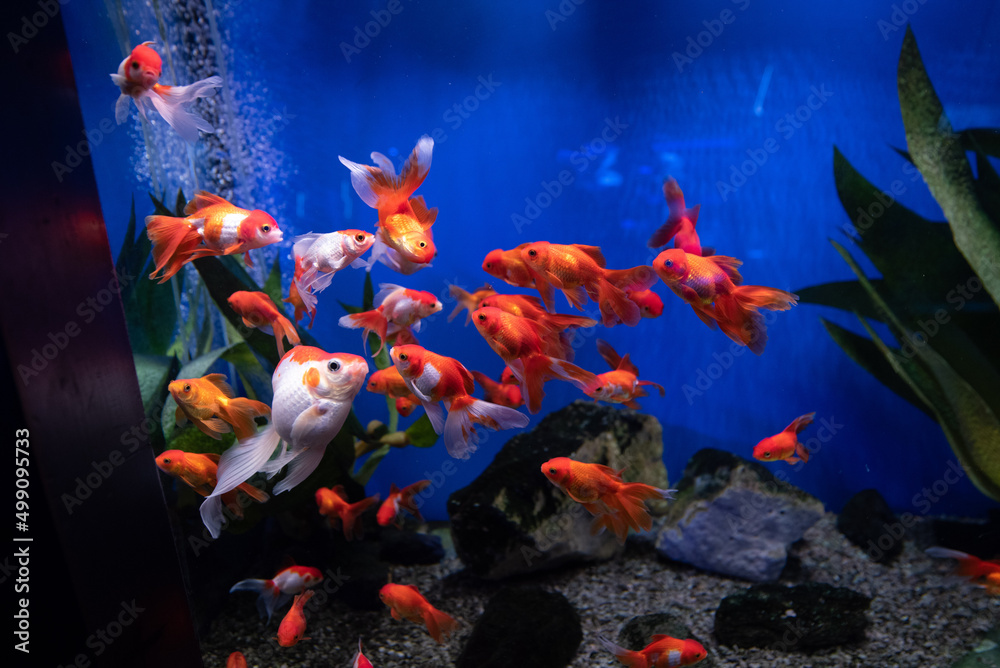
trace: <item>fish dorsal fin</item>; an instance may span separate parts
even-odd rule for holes
[[[692,226],[696,226],[700,210],[700,203],[691,208],[686,211],[688,218],[692,225]]]
[[[428,209],[422,195],[409,199],[409,203],[414,212],[415,217],[425,231],[431,227],[435,222],[438,212],[437,208]]]
[[[344,485],[339,484],[330,489],[337,495],[342,498],[346,498],[346,491]]]
[[[397,494],[401,491],[395,483],[391,483],[390,488],[390,495]]]
[[[202,378],[219,389],[226,397],[231,398],[234,396],[233,388],[229,385],[224,374],[218,373],[213,373],[205,376]]]
[[[621,370],[626,371],[633,374],[633,375],[638,376],[639,372],[636,366],[631,362],[629,353],[626,353],[618,365],[617,370]]]
[[[666,634],[655,634],[650,638],[655,642],[656,642],[668,639],[673,640],[675,639]]]
[[[189,216],[206,207],[219,204],[232,206],[227,200],[217,195],[204,191],[198,191],[190,201],[186,205],[184,209],[184,214]]]
[[[412,591],[417,594],[422,596],[416,586],[407,584],[409,585],[401,585]]]
[[[596,344],[598,351],[602,357],[612,369],[619,370],[622,359],[615,349],[606,341],[602,339],[597,339]]]
[[[600,248],[596,246],[574,244],[575,249],[576,248],[590,257],[603,269],[606,265],[606,261]]]
[[[218,464],[220,460],[220,455],[216,453],[203,453],[203,456],[211,461],[216,464]]]
[[[399,290],[404,290],[405,288],[396,284],[386,283],[379,283],[379,292],[374,295],[373,300],[373,306],[380,306],[389,295]]]

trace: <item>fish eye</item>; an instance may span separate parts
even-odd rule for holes
[[[360,233],[355,236],[355,239],[359,242],[363,242],[366,236],[362,233]]]
[[[171,459],[167,458],[166,457],[163,461],[164,464],[169,464],[171,463]]]
[[[489,262],[485,264],[486,269],[491,269],[492,267],[492,263],[489,263]]]
[[[769,458],[771,457],[771,453],[770,452],[766,452],[764,453],[763,454],[764,458]]]
[[[534,257],[537,255],[537,251],[533,249],[528,251],[529,256]]]
[[[131,66],[132,66],[133,69],[137,69],[140,67],[138,62],[133,61]]]
[[[270,231],[270,225],[266,224],[262,226],[262,231],[266,233]]]
[[[480,314],[477,316],[480,321],[485,321],[486,319],[486,318],[485,314]]]
[[[401,353],[398,355],[398,359],[401,361],[405,361],[409,358],[408,357],[405,353]]]
[[[336,360],[332,360],[328,363],[328,367],[330,370],[335,372],[340,370],[341,366],[340,362]]]
[[[418,246],[421,248],[425,248],[426,246],[426,242],[422,241],[418,243]]]
[[[673,264],[672,260],[665,260],[664,265],[664,266],[668,267],[672,267],[673,265]]]
[[[185,392],[190,392],[191,390],[191,385],[189,384],[185,384],[183,390]]]
[[[549,470],[550,474],[555,474],[557,473],[557,469],[551,466]]]

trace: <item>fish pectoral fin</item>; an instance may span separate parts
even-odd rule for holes
[[[209,418],[198,421],[209,430],[218,434],[229,433],[232,429],[231,425],[219,418]],[[207,431],[208,435],[213,435]]]
[[[178,406],[175,411],[175,419],[176,425],[181,426],[187,423],[188,419],[182,408]]]

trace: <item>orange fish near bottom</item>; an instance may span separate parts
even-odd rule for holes
[[[798,441],[797,434],[814,421],[815,411],[797,418],[781,432],[762,440],[754,447],[753,454],[754,458],[763,461],[772,461],[783,460],[790,464],[809,461],[809,452],[802,443]]]
[[[601,635],[597,638],[604,648],[614,654],[618,660],[628,668],[671,668],[694,665],[702,660],[708,655],[702,644],[694,640],[681,640],[662,634],[652,635],[652,642],[640,651],[631,651],[617,645]]]
[[[247,668],[247,662],[244,655],[238,651],[233,651],[227,659],[226,668]]]
[[[985,561],[967,553],[942,547],[935,546],[926,549],[925,553],[929,556],[936,558],[947,558],[956,559],[959,563],[956,574],[968,578],[985,589],[991,594],[1000,594],[1000,561]]]
[[[390,583],[383,586],[379,593],[380,599],[390,608],[393,619],[405,619],[419,624],[423,623],[436,642],[442,643],[442,636],[450,636],[459,624],[453,617],[435,608],[422,596],[417,588],[411,585],[403,585]]]
[[[295,596],[292,606],[286,614],[279,627],[277,637],[279,644],[283,647],[290,647],[303,639],[311,639],[303,637],[306,627],[306,619],[304,613],[304,606],[314,594],[314,590],[308,590]]]

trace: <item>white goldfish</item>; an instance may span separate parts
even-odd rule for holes
[[[293,249],[293,256],[296,264],[302,263],[302,274],[294,278],[296,288],[309,310],[314,310],[317,301],[315,294],[330,286],[334,274],[347,266],[358,268],[368,268],[369,263],[359,258],[370,249],[376,238],[372,233],[354,229],[348,229],[325,234],[309,233],[296,237]]]

